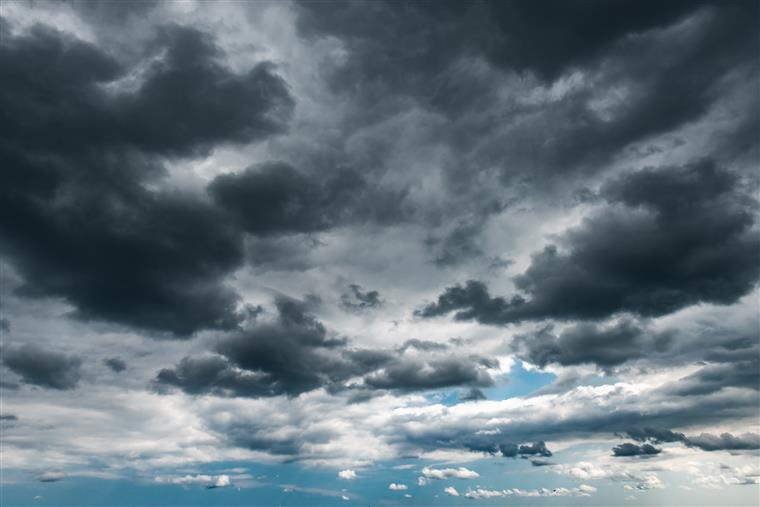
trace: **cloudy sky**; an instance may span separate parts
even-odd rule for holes
[[[757,191],[760,138],[760,10],[756,1],[425,2],[421,1],[29,2],[5,0],[0,21],[0,425],[2,448],[0,504],[23,505],[757,505],[760,500],[760,228]]]

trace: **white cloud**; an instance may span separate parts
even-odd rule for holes
[[[168,477],[156,476],[154,480],[155,482],[164,484],[187,485],[193,485],[195,484],[204,486],[208,488],[220,488],[229,487],[231,483],[229,476],[224,474],[216,476],[201,474],[191,475]]]
[[[342,480],[353,480],[357,479],[357,475],[355,471],[351,469],[345,469],[338,472],[338,478]]]
[[[619,466],[611,465],[599,466],[589,462],[579,462],[574,464],[564,464],[556,465],[553,469],[555,472],[565,474],[580,480],[597,480],[606,479],[618,482],[628,482],[624,487],[629,490],[638,490],[661,489],[664,485],[655,472],[647,471],[641,472],[623,469]]]
[[[390,483],[388,487],[389,490],[398,491],[403,491],[408,489],[408,488],[405,484],[395,483]]]
[[[460,496],[458,491],[452,486],[451,486],[444,488],[444,492],[449,495],[452,496],[456,497]]]
[[[478,473],[465,467],[436,469],[434,468],[424,467],[421,472],[425,479],[433,479],[440,480],[449,478],[466,479],[473,479],[481,476]]]
[[[484,499],[506,497],[548,497],[571,496],[589,496],[597,491],[595,487],[583,484],[576,488],[557,488],[549,489],[545,488],[526,490],[517,488],[497,490],[492,490],[480,488],[470,489],[465,493],[465,497],[472,499]]]

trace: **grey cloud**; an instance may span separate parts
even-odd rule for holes
[[[499,451],[504,457],[529,456],[535,456],[535,455],[547,457],[550,457],[554,454],[548,449],[543,441],[539,441],[531,444],[523,444],[518,446],[513,444],[499,444]]]
[[[0,206],[3,233],[2,251],[25,280],[21,293],[29,297],[60,296],[76,306],[76,315],[84,319],[98,319],[183,336],[205,328],[228,329],[238,325],[237,295],[223,284],[223,278],[243,262],[241,237],[218,210],[197,198],[175,192],[148,190],[149,184],[163,177],[163,158],[203,154],[220,143],[255,141],[283,131],[293,104],[286,86],[268,63],[260,64],[244,74],[235,74],[218,62],[222,56],[211,37],[190,27],[164,27],[147,52],[164,55],[149,65],[137,90],[123,90],[119,82],[130,70],[99,47],[48,28],[36,27],[23,36],[2,38],[0,65],[12,78],[4,79],[0,95],[4,115],[0,132],[0,158],[8,169],[3,173]]]
[[[472,388],[462,393],[458,396],[460,401],[478,401],[488,399],[485,395],[480,389],[476,388]]]
[[[707,394],[729,387],[747,388],[756,390],[760,390],[760,359],[756,356],[748,355],[743,359],[729,363],[708,365],[701,368],[694,373],[683,378],[675,385],[665,387],[666,391],[672,394],[684,396]]]
[[[259,323],[220,339],[212,355],[184,358],[176,367],[161,370],[154,379],[157,389],[179,388],[190,394],[212,393],[216,395],[258,397],[284,395],[292,396],[323,387],[335,393],[346,389],[345,382],[354,377],[361,378],[362,384],[351,389],[386,390],[424,390],[458,386],[489,386],[494,382],[486,369],[498,367],[495,360],[477,356],[408,357],[404,354],[405,348],[396,351],[350,348],[346,339],[332,335],[308,310],[308,305],[301,301],[280,296],[276,301],[278,316],[274,322]]]
[[[378,291],[376,290],[364,291],[362,287],[356,284],[352,284],[348,286],[349,290],[341,295],[340,302],[341,306],[346,309],[352,311],[360,311],[377,308],[382,306],[383,302]]]
[[[124,371],[127,367],[126,362],[122,359],[118,357],[111,358],[103,359],[103,363],[110,369],[114,372],[119,373]]]
[[[654,443],[673,442],[680,442],[689,447],[694,447],[706,451],[718,451],[722,450],[737,451],[755,450],[760,449],[760,434],[752,433],[747,433],[739,435],[734,435],[730,433],[725,433],[718,435],[704,433],[694,436],[687,436],[682,433],[664,429],[645,427],[626,430],[626,434],[633,439],[640,441],[650,441]]]
[[[405,193],[387,189],[372,188],[360,173],[346,169],[336,169],[327,174],[312,175],[300,171],[285,162],[268,162],[250,167],[241,172],[217,176],[209,185],[208,190],[215,202],[233,216],[247,232],[261,236],[318,232],[344,223],[371,221],[382,223],[392,223],[403,218]]]
[[[440,359],[431,359],[427,361],[415,360],[407,360],[387,365],[380,371],[369,375],[364,379],[365,383],[371,387],[381,389],[397,389],[410,390],[431,389],[461,385],[467,385],[485,387],[493,385],[493,380],[484,367],[493,368],[498,365],[493,361],[475,357],[467,358],[448,357]]]
[[[66,475],[65,473],[58,471],[48,471],[41,474],[37,477],[37,480],[44,483],[57,482],[65,479]]]
[[[553,244],[534,254],[528,270],[514,278],[516,287],[528,298],[518,294],[509,299],[491,296],[483,282],[470,281],[464,286],[448,287],[436,301],[415,312],[422,317],[435,317],[453,312],[456,320],[476,320],[485,324],[503,324],[530,319],[599,319],[621,312],[628,312],[644,316],[660,316],[697,303],[732,304],[751,290],[760,274],[754,253],[760,248],[760,237],[753,227],[751,198],[744,196],[735,175],[716,167],[712,161],[705,160],[690,165],[638,171],[608,183],[603,192],[609,203],[608,209],[585,219],[583,224],[566,232],[562,238],[567,250],[562,252]]]
[[[44,349],[32,344],[26,344],[19,347],[10,347],[3,350],[2,363],[13,372],[20,376],[25,383],[45,388],[61,390],[75,389],[80,381],[82,358]]]
[[[642,456],[650,456],[659,454],[662,450],[653,446],[650,444],[637,445],[632,443],[622,443],[612,449],[614,456],[619,457]]]
[[[405,341],[399,349],[402,353],[403,352],[410,348],[425,352],[434,351],[443,351],[449,348],[447,344],[426,340],[414,339],[410,339]]]
[[[624,319],[619,322],[606,327],[585,323],[574,325],[564,330],[557,336],[553,335],[551,326],[545,327],[537,332],[529,335],[518,335],[511,345],[525,360],[542,367],[552,363],[568,366],[589,363],[605,368],[616,366],[630,360],[649,356],[657,352],[662,352],[669,347],[673,338],[672,333],[655,333],[628,319]]]

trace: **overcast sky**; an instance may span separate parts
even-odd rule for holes
[[[0,408],[2,505],[749,505],[760,503],[760,232],[757,191],[760,156],[760,9],[754,0],[645,2],[624,0],[510,2],[446,1],[28,2],[5,0],[0,5]]]

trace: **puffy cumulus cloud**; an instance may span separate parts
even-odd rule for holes
[[[468,489],[464,497],[477,500],[482,499],[513,497],[551,497],[574,496],[590,496],[596,492],[598,488],[583,484],[575,488],[564,488],[564,487],[549,489],[545,488],[526,490],[517,488],[497,490],[491,490],[482,488]]]
[[[484,283],[477,281],[447,288],[436,301],[417,311],[420,317],[435,317],[453,312],[456,320],[474,320],[486,324],[500,324],[537,319],[600,319],[623,312],[646,316],[660,316],[697,303],[731,304],[750,292],[760,275],[753,253],[760,247],[760,237],[754,223],[751,197],[745,195],[736,175],[715,165],[710,159],[678,167],[648,168],[622,176],[607,183],[601,193],[609,203],[606,208],[585,218],[582,224],[565,232],[561,239],[565,249],[550,245],[534,255],[527,270],[514,278],[515,285],[524,295],[515,295],[509,299],[491,296]]]
[[[623,482],[626,489],[642,490],[659,489],[666,487],[655,472],[644,472],[630,471],[620,467],[602,467],[589,462],[581,462],[569,465],[564,464],[553,467],[554,472],[568,475],[579,480],[593,480],[608,479],[617,482]]]
[[[464,467],[452,468],[436,468],[424,467],[421,471],[422,476],[426,479],[432,479],[439,480],[452,478],[463,479],[473,479],[481,476],[480,474]]]
[[[390,483],[388,487],[389,490],[396,491],[404,491],[409,489],[406,485],[398,483]]]
[[[22,381],[32,385],[50,389],[67,390],[76,388],[82,376],[81,369],[82,361],[80,357],[44,349],[32,344],[26,344],[18,347],[3,347],[2,352],[2,363],[15,374],[21,377]]]
[[[494,382],[488,370],[498,368],[498,360],[477,356],[463,357],[454,355],[422,357],[409,356],[390,350],[350,348],[345,339],[331,334],[308,310],[308,305],[301,301],[279,296],[276,302],[277,318],[272,322],[256,322],[253,326],[219,340],[213,355],[186,357],[174,368],[163,369],[156,375],[155,384],[159,389],[170,387],[179,388],[190,394],[212,393],[217,395],[256,397],[285,395],[294,396],[320,388],[337,391],[349,388],[356,390],[392,390],[405,391],[434,389],[456,386],[490,386]],[[351,379],[357,380],[348,385]]]
[[[728,486],[755,485],[760,484],[760,469],[755,465],[749,465],[736,467],[732,467],[728,465],[722,464],[720,466],[714,467],[710,470],[706,471],[697,470],[696,472],[692,471],[692,484],[704,489],[722,489]]]
[[[163,484],[188,485],[200,485],[208,489],[224,488],[232,485],[229,475],[222,474],[216,476],[200,474],[196,475],[190,475],[170,477],[157,476],[153,479],[156,483]]]
[[[449,487],[444,488],[444,493],[445,493],[450,496],[457,497],[461,496],[460,495],[456,488],[452,486],[447,486]]]
[[[206,153],[218,144],[255,141],[283,131],[293,104],[286,86],[270,64],[264,62],[239,75],[221,64],[223,56],[212,36],[190,27],[174,26],[164,28],[145,48],[146,58],[135,90],[123,84],[137,70],[97,45],[41,25],[15,36],[2,37],[0,60],[13,79],[3,80],[0,98],[4,112],[0,158],[4,167],[0,205],[3,228],[2,254],[25,279],[20,293],[30,297],[60,296],[75,306],[78,318],[103,320],[181,336],[206,328],[232,328],[238,323],[237,296],[222,280],[243,261],[242,241],[220,211],[203,200],[176,190],[154,190],[165,172],[162,161]]]
[[[338,472],[338,478],[342,480],[353,480],[357,479],[357,475],[355,471],[351,469],[345,469]]]

